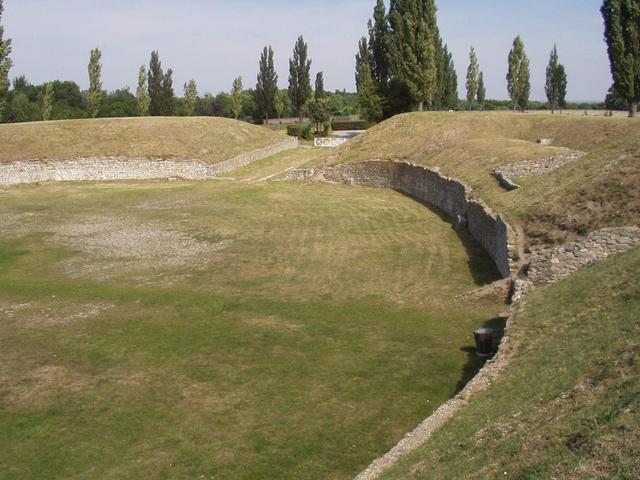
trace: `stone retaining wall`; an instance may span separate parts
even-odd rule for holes
[[[640,245],[640,228],[633,226],[628,227],[610,228],[602,229],[591,233],[586,237],[575,242],[556,247],[550,250],[543,250],[532,252],[528,274],[528,279],[535,283],[553,283],[567,277],[581,268],[606,258],[611,255],[627,251],[636,246]]]
[[[425,167],[406,163],[373,161],[326,168],[318,174],[325,181],[394,189],[440,210],[453,219],[458,228],[467,228],[473,237],[493,259],[500,274],[504,277],[510,276],[515,263],[511,239],[513,232],[503,220],[482,203],[471,198],[469,188],[460,181],[446,177],[435,171]],[[314,173],[310,171],[293,171],[286,178],[290,180],[306,179]]]
[[[0,163],[0,186],[56,181],[100,181],[123,180],[145,180],[177,177],[189,180],[205,180],[215,178],[218,174],[226,173],[275,154],[298,146],[298,139],[290,137],[278,144],[246,153],[226,161],[211,165],[199,160],[159,160],[143,158],[107,157],[94,157],[60,160],[32,161],[20,161],[9,163]]]

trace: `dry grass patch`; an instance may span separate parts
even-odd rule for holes
[[[198,159],[210,163],[217,163],[250,151],[274,145],[286,139],[284,134],[247,123],[218,117],[158,117],[134,118],[73,120],[0,125],[0,162],[9,162],[21,160],[60,160],[87,157],[109,157],[179,159]]]

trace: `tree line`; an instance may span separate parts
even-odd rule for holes
[[[266,45],[261,54],[255,88],[244,89],[242,77],[235,78],[229,92],[199,95],[195,79],[184,83],[182,97],[176,97],[173,84],[173,69],[164,71],[157,51],[152,52],[150,63],[139,68],[137,90],[132,93],[128,87],[107,93],[102,89],[102,52],[97,48],[90,52],[88,69],[89,89],[82,92],[75,82],[55,81],[33,86],[23,76],[10,81],[12,41],[5,38],[2,24],[3,0],[0,0],[0,120],[9,122],[92,117],[182,115],[216,115],[259,122],[275,117],[310,116],[317,129],[333,115],[348,115],[359,113],[367,120],[378,121],[398,113],[414,110],[446,110],[459,109],[458,80],[453,57],[439,32],[435,0],[391,0],[388,12],[383,0],[377,0],[372,16],[367,25],[368,35],[361,38],[356,56],[355,75],[357,94],[324,91],[324,72],[317,72],[313,89],[311,82],[311,64],[308,47],[302,36],[297,39],[289,63],[288,89],[279,89],[273,49]],[[628,108],[631,116],[635,116],[640,98],[640,0],[604,0],[601,8],[613,82],[606,100],[607,108]],[[517,35],[508,56],[507,86],[511,108],[524,110],[530,106],[530,64],[522,39]],[[466,109],[502,108],[502,102],[487,100],[485,81],[476,50],[471,46],[466,78]],[[545,91],[551,110],[567,108],[567,74],[554,45],[546,72]]]

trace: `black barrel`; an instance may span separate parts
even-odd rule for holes
[[[489,356],[493,354],[493,345],[494,333],[493,329],[489,328],[480,328],[474,332],[475,339],[477,347],[477,352],[479,356]]]

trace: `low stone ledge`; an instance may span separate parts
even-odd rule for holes
[[[521,178],[545,176],[550,174],[561,167],[567,164],[582,158],[585,154],[584,152],[576,151],[566,155],[560,155],[537,160],[528,160],[505,166],[494,169],[492,173],[500,183],[503,188],[510,191],[520,188],[520,185],[513,181],[513,178]]]
[[[545,250],[538,250],[531,253],[528,274],[528,279],[537,284],[545,284],[554,283],[565,278],[580,269],[615,254],[622,253],[640,245],[640,228],[633,226],[614,228],[605,228],[591,233],[586,237],[577,241]]]
[[[217,178],[218,174],[229,172],[283,151],[298,147],[298,141],[294,138],[289,138],[284,141],[272,146],[246,153],[226,161],[211,165],[199,160],[175,160],[117,157],[92,157],[41,161],[35,160],[0,163],[0,186],[5,186],[45,182],[77,181],[149,180],[154,179],[177,178],[188,180],[209,180]]]

